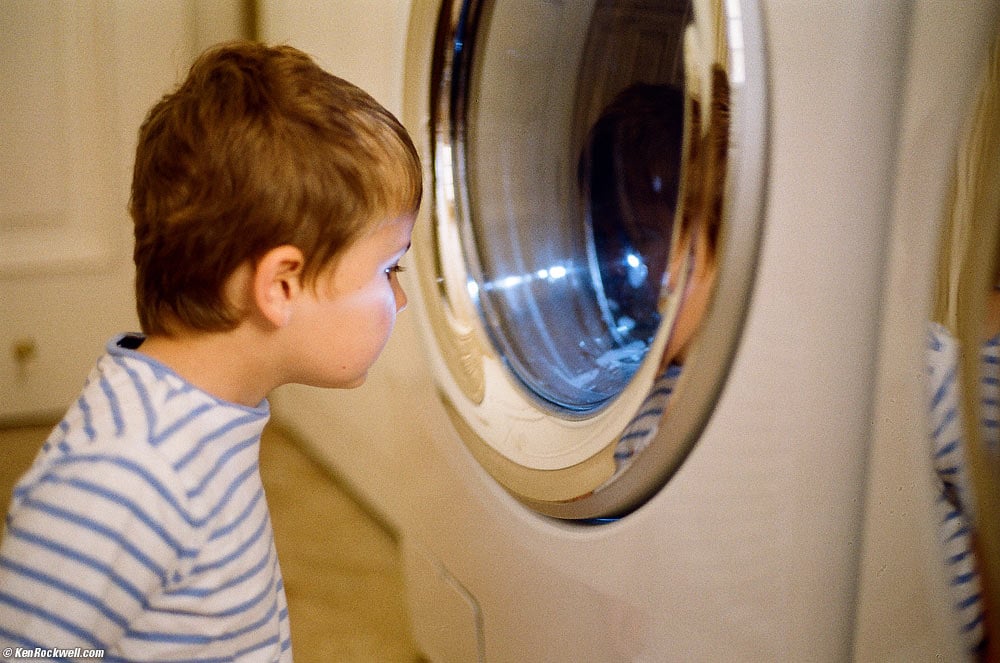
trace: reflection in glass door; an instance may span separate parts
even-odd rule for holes
[[[477,460],[514,495],[540,512],[581,519],[631,510],[662,486],[686,455],[713,406],[739,339],[759,243],[763,194],[765,141],[761,38],[752,14],[748,37],[738,3],[683,0],[452,0],[441,5],[430,93],[434,211],[430,242],[436,252],[420,269],[430,325],[447,372],[442,395],[453,422]],[[713,346],[700,350],[706,319],[713,319]],[[745,134],[737,152],[730,137],[734,127]]]

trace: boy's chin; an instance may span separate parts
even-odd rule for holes
[[[366,382],[367,378],[367,372],[365,374],[351,382],[340,385],[334,388],[347,389],[355,389],[361,387]]]
[[[349,390],[359,388],[366,382],[368,375],[367,370],[364,374],[352,379],[344,379],[334,380],[313,385],[325,388]]]
[[[368,372],[367,370],[359,376],[337,376],[309,375],[301,376],[297,379],[292,379],[291,382],[311,387],[315,387],[327,389],[340,389],[347,390],[359,388],[367,381]]]

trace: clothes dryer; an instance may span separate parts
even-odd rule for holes
[[[400,81],[399,109],[425,160],[427,188],[406,278],[412,305],[366,387],[345,396],[291,388],[275,397],[275,406],[401,535],[414,637],[433,661],[845,660],[853,655],[862,557],[862,537],[872,423],[893,399],[881,374],[885,303],[903,296],[890,251],[909,227],[896,218],[901,135],[909,111],[914,40],[943,40],[927,8],[738,0],[399,0],[388,9],[348,2],[321,20],[296,18],[296,3],[264,3],[265,37],[286,40],[317,54],[324,65],[393,101]],[[930,579],[920,617],[922,653],[953,647],[939,582]],[[934,155],[931,179],[943,181],[948,140]],[[964,10],[956,23],[977,26],[991,10]],[[383,57],[405,45],[405,58]]]

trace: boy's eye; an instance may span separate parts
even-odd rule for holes
[[[405,268],[402,265],[396,264],[385,270],[386,275],[390,276],[396,274],[403,272]]]

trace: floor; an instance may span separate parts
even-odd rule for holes
[[[408,634],[408,623],[403,603],[403,586],[400,555],[395,539],[328,472],[306,455],[293,437],[272,425],[265,430],[261,450],[261,473],[271,511],[288,600],[294,656],[297,663],[414,663],[422,660]],[[49,427],[26,427],[0,430],[0,511],[5,514],[14,482],[31,461],[48,432]]]

